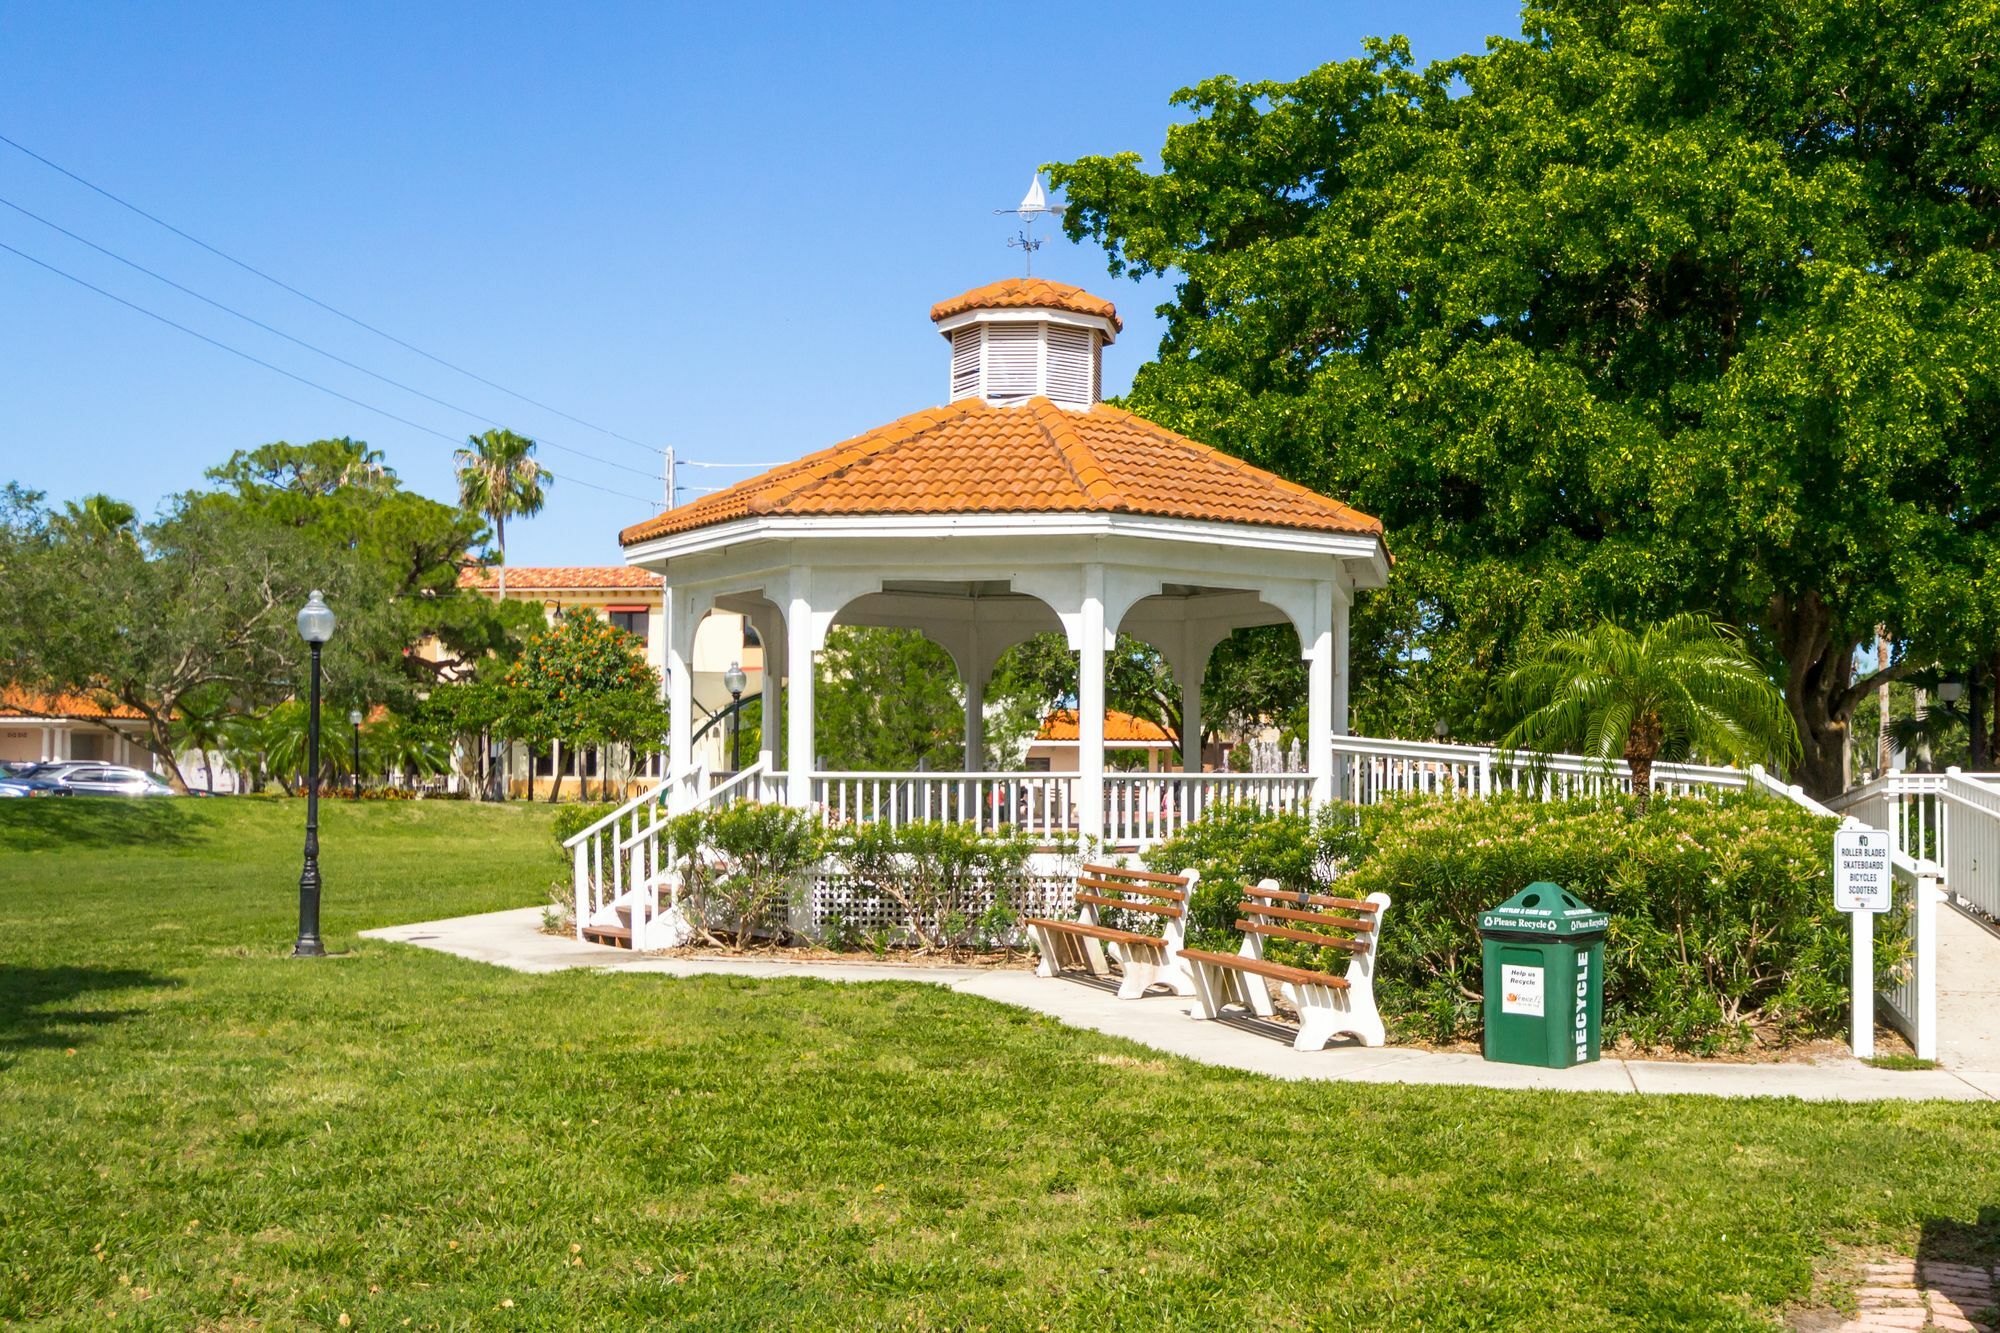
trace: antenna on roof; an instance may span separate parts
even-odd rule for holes
[[[1026,276],[1032,276],[1032,254],[1045,242],[1032,236],[1032,224],[1042,216],[1060,217],[1066,210],[1066,205],[1048,203],[1038,172],[1032,177],[1030,188],[1019,205],[1014,208],[994,210],[995,215],[1015,214],[1022,221],[1022,227],[1015,237],[1008,240],[1008,247],[1023,250]]]

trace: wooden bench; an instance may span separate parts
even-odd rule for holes
[[[1364,900],[1283,890],[1269,878],[1247,891],[1235,927],[1245,935],[1241,953],[1233,955],[1200,950],[1182,950],[1180,960],[1191,970],[1198,1006],[1189,1016],[1199,1019],[1216,1019],[1226,1005],[1240,1005],[1265,1018],[1274,1013],[1268,982],[1277,981],[1285,998],[1296,1008],[1301,1024],[1293,1048],[1302,1051],[1322,1050],[1335,1035],[1352,1032],[1370,1046],[1384,1045],[1386,1034],[1375,1003],[1372,984],[1382,915],[1391,900],[1378,892]],[[1348,961],[1343,975],[1268,961],[1264,956],[1264,941],[1273,938],[1310,944]]]
[[[1122,972],[1117,997],[1138,998],[1154,985],[1165,984],[1182,996],[1194,994],[1193,980],[1180,960],[1188,901],[1199,872],[1172,875],[1088,863],[1081,867],[1076,881],[1078,916],[1075,920],[1027,918],[1040,952],[1037,973],[1054,978],[1066,967],[1087,967],[1095,976],[1109,975],[1106,946],[1112,950]],[[1152,935],[1103,925],[1103,908],[1160,918],[1162,934]]]

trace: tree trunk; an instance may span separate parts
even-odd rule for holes
[[[531,804],[535,798],[535,754],[531,744],[526,747],[527,763],[527,799]]]
[[[495,515],[496,527],[496,538],[500,556],[500,566],[497,583],[497,596],[499,601],[504,601],[506,594],[506,577],[507,567],[504,528],[505,511],[503,506],[496,509]]]
[[[1853,659],[1859,641],[1837,633],[1831,614],[1816,591],[1796,595],[1779,594],[1770,601],[1770,627],[1786,665],[1785,699],[1797,729],[1801,752],[1793,778],[1811,794],[1822,799],[1838,795],[1843,787],[1842,759],[1849,720],[1861,694],[1853,689]]]
[[[1883,677],[1877,689],[1877,698],[1879,714],[1875,769],[1878,777],[1887,772],[1891,766],[1893,749],[1890,732],[1891,712],[1891,693],[1887,679]],[[1885,672],[1890,663],[1890,648],[1886,627],[1878,624],[1876,628],[1876,663],[1878,676]]]
[[[1644,815],[1651,804],[1653,767],[1663,738],[1663,724],[1658,714],[1647,712],[1635,720],[1628,734],[1623,756],[1630,768],[1632,789],[1639,814]]]
[[[189,786],[179,766],[173,750],[172,738],[164,721],[156,716],[149,716],[147,720],[149,743],[146,748],[165,763],[168,771],[170,785],[178,791],[185,793],[189,790]]]

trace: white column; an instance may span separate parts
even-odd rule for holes
[[[1085,566],[1081,617],[1078,718],[1078,829],[1085,838],[1101,840],[1104,834],[1105,779],[1104,774],[1105,668],[1106,637],[1104,591],[1104,571],[1102,565]]]
[[[975,670],[965,676],[963,683],[965,702],[964,747],[964,769],[969,772],[983,771],[984,711],[986,681],[982,674]]]
[[[1202,678],[1199,672],[1191,671],[1181,680],[1182,756],[1183,771],[1196,775],[1202,771]]]
[[[787,804],[799,809],[811,805],[814,758],[814,634],[812,602],[803,587],[804,571],[794,570],[794,590],[786,616],[787,674]]]
[[[1314,584],[1313,609],[1314,613],[1310,636],[1300,634],[1309,663],[1308,686],[1307,768],[1313,780],[1313,797],[1316,804],[1333,800],[1334,792],[1331,739],[1333,734],[1336,691],[1336,657],[1334,620],[1335,590],[1331,580],[1321,580]]]
[[[689,623],[689,594],[684,590],[669,586],[664,589],[664,659],[670,726],[668,753],[668,776],[683,773],[691,766],[694,723],[692,691],[692,650],[693,628]]]
[[[1349,706],[1350,694],[1350,628],[1352,593],[1345,585],[1336,584],[1332,608],[1333,627],[1334,681],[1331,714],[1331,734],[1341,736],[1350,734]],[[1329,754],[1329,760],[1332,777],[1329,799],[1346,799],[1345,764],[1339,757]]]

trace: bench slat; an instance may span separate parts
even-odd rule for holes
[[[1083,876],[1079,876],[1077,882],[1078,888],[1093,890],[1140,895],[1177,901],[1183,900],[1186,896],[1184,891],[1137,884],[1128,884]]]
[[[1246,902],[1241,905],[1241,911],[1258,915],[1330,926],[1365,933],[1374,931],[1377,925],[1376,921],[1355,919],[1305,911],[1273,905]]]
[[[1235,924],[1235,928],[1245,933],[1298,941],[1352,953],[1364,952],[1368,946],[1364,942],[1239,919]]]
[[[1182,908],[1179,904],[1169,905],[1161,903],[1143,902],[1079,892],[1075,897],[1076,902],[1173,917],[1182,916]]]
[[[1150,882],[1168,884],[1185,889],[1189,881],[1185,875],[1177,875],[1105,865],[1086,863],[1079,868],[1082,874],[1106,876],[1121,876]]]
[[[1303,896],[1303,902],[1320,907],[1333,907],[1372,914],[1376,913],[1377,905],[1368,901],[1327,895],[1307,894]],[[1274,890],[1252,887],[1243,889],[1244,895],[1276,902],[1296,905],[1301,902],[1302,895],[1288,890]]]
[[[1349,985],[1345,978],[1248,957],[1195,950],[1182,950],[1180,957],[1186,959],[1251,973],[1295,984],[1324,986],[1336,989],[1348,989]]]
[[[1081,935],[1109,941],[1137,945],[1163,946],[1164,942],[1160,937],[1073,921],[1038,918],[1026,918],[1026,924],[1069,934]]]

